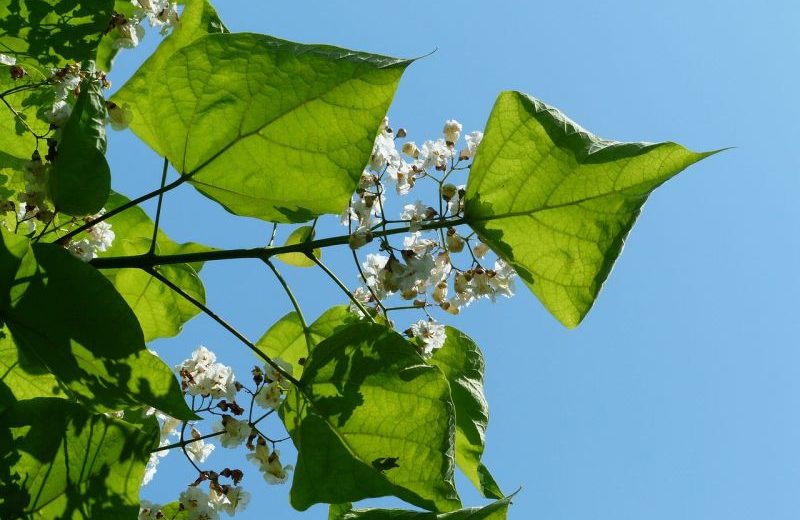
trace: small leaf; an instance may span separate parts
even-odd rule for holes
[[[309,325],[309,337],[313,344],[309,346],[299,318],[296,312],[290,312],[275,323],[256,343],[257,348],[272,359],[279,358],[288,363],[292,366],[294,376],[298,378],[302,375],[305,362],[314,346],[348,324],[359,320],[349,311],[347,306],[342,305],[333,307],[325,311],[316,321]]]
[[[508,91],[499,96],[486,127],[486,133],[472,166],[466,194],[465,216],[468,223],[497,254],[511,265],[552,314],[569,328],[577,326],[592,306],[649,194],[660,185],[687,167],[714,153],[694,153],[675,143],[624,143],[603,140],[580,127],[556,109],[522,93]]]
[[[302,226],[293,230],[287,239],[284,245],[287,246],[303,243],[314,239],[315,233],[313,226]],[[317,265],[303,253],[285,253],[276,255],[276,257],[286,264],[298,267],[312,267]],[[321,258],[321,250],[317,248],[313,250],[313,254],[317,259]]]
[[[323,213],[339,213],[351,195],[370,156],[375,135],[393,96],[401,75],[411,61],[351,51],[328,46],[299,44],[263,35],[241,34],[210,34],[197,39],[176,52],[167,61],[143,65],[140,72],[154,78],[143,98],[143,91],[125,86],[114,99],[117,104],[128,103],[144,116],[133,120],[130,128],[152,148],[168,158],[178,171],[191,177],[190,182],[201,192],[233,213],[278,222],[303,222]]]
[[[290,498],[293,507],[302,511],[317,503],[343,503],[367,498],[393,495],[422,508],[438,511],[451,511],[461,507],[453,482],[454,411],[447,382],[438,368],[425,364],[413,348],[400,335],[381,325],[359,322],[349,325],[315,347],[311,353],[300,381],[300,390],[292,388],[279,412],[299,452]]]
[[[53,244],[35,244],[20,252],[18,239],[3,231],[3,239],[9,246],[0,243],[0,273],[5,290],[0,297],[0,320],[7,325],[13,342],[24,357],[47,369],[84,405],[99,411],[118,410],[132,406],[149,405],[177,418],[186,419],[196,418],[186,405],[176,378],[168,366],[145,348],[142,332],[134,314],[108,281],[95,269],[74,257],[61,247]],[[16,267],[16,273],[10,281],[6,276]]]
[[[466,335],[454,328],[447,327],[445,344],[434,353],[429,362],[441,369],[449,383],[456,412],[456,462],[459,467],[482,494],[486,498],[502,498],[503,494],[488,470],[481,462],[485,441],[485,432],[488,422],[488,407],[483,392],[484,358],[477,345]]]
[[[18,402],[0,415],[0,455],[7,464],[0,475],[0,518],[13,518],[34,514],[39,518],[135,518],[139,509],[139,487],[150,452],[158,443],[157,429],[149,430],[101,415],[93,415],[77,404],[59,398],[36,398]]]
[[[328,520],[505,520],[512,497],[507,497],[482,507],[467,508],[447,513],[439,514],[428,512],[410,511],[395,509],[352,509],[352,504],[338,504],[330,506]]]
[[[48,179],[48,191],[57,211],[70,215],[88,215],[96,213],[103,207],[109,197],[111,176],[109,167],[105,157],[106,143],[105,121],[106,115],[105,101],[98,82],[86,79],[81,85],[81,91],[69,118],[63,129],[62,137],[58,145],[58,152]]]

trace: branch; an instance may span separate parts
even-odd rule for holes
[[[257,259],[266,260],[277,254],[290,253],[310,253],[315,249],[348,244],[350,236],[346,235],[332,237],[276,247],[206,251],[171,255],[149,255],[145,254],[132,256],[97,258],[89,263],[99,269],[138,268],[146,270],[158,265],[164,265],[237,259]],[[420,229],[436,229],[465,224],[467,219],[463,218],[453,219],[441,219],[422,225]],[[373,233],[375,237],[387,236],[409,232],[410,228],[406,226]],[[121,206],[107,213],[103,217],[119,212]],[[77,230],[65,236],[69,237],[75,234]],[[81,226],[85,229],[92,225]],[[167,188],[175,184],[171,183]]]

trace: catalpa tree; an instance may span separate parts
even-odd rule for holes
[[[483,395],[483,357],[477,345],[463,332],[446,325],[449,317],[514,294],[516,284],[532,291],[551,314],[567,327],[576,327],[591,308],[649,194],[672,176],[707,156],[673,143],[626,143],[602,139],[581,128],[556,109],[522,92],[500,92],[485,128],[467,132],[456,119],[445,121],[441,136],[419,136],[389,123],[386,114],[403,72],[413,61],[229,30],[206,0],[191,0],[180,6],[161,0],[0,0],[0,232],[0,366],[0,516],[7,518],[212,519],[245,511],[250,496],[269,484],[289,484],[289,502],[299,511],[326,502],[332,519],[387,518],[505,519],[511,499],[481,462],[489,410]],[[253,341],[207,306],[201,274],[203,263],[252,258],[275,276],[293,309]],[[159,229],[161,210],[172,190],[186,183],[233,214],[273,222],[272,235],[261,248],[221,249],[174,241]],[[252,373],[237,374],[205,346],[185,353],[185,361],[171,368],[146,346],[151,340],[178,335],[186,321],[203,312],[254,355]],[[107,127],[133,133],[163,159],[163,170],[152,173],[154,191],[131,199],[112,190],[106,148]],[[321,269],[343,296],[317,319],[308,318],[280,270],[287,267]],[[158,461],[173,451],[194,468],[196,478],[168,505],[139,502],[140,487],[157,478]],[[165,37],[156,50],[112,97],[105,96],[113,57],[137,46],[148,26]],[[491,504],[465,509],[453,482],[457,466]],[[341,278],[323,260],[326,248],[342,248],[352,256],[354,271]],[[354,508],[354,501],[393,495],[415,507],[407,511]],[[245,450],[250,465],[243,468],[224,462],[224,450]],[[340,232],[317,237],[325,218],[340,222]],[[280,456],[281,443],[293,443],[296,461]],[[153,219],[139,205],[152,198],[158,202]],[[286,432],[275,439],[265,433],[270,422]],[[395,325],[400,312],[412,315],[410,327]]]

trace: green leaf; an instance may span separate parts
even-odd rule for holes
[[[454,411],[447,382],[438,368],[425,364],[413,348],[400,335],[381,325],[357,322],[342,329],[315,347],[308,359],[301,380],[301,391],[293,388],[279,411],[299,453],[290,496],[291,505],[303,511],[315,503],[342,503],[373,497],[393,495],[422,508],[438,511],[451,511],[461,507],[453,482]]]
[[[694,153],[675,143],[624,143],[603,140],[581,128],[556,109],[522,93],[508,91],[500,95],[487,123],[486,132],[472,167],[467,189],[465,215],[469,224],[484,242],[512,266],[550,312],[567,327],[576,327],[591,307],[622,248],[625,240],[649,194],[660,185],[690,165],[714,153]]]
[[[92,415],[78,405],[59,398],[37,398],[18,402],[0,415],[0,456],[4,462],[0,468],[0,495],[4,499],[0,505],[0,517],[15,518],[23,514],[35,514],[37,518],[135,518],[139,509],[139,487],[150,452],[158,443],[157,430],[148,430],[101,415]]]
[[[99,411],[123,409],[132,405],[150,405],[176,418],[191,419],[195,416],[186,406],[177,380],[168,366],[145,348],[141,329],[132,311],[110,283],[97,270],[75,258],[61,247],[53,244],[36,244],[21,251],[19,239],[4,232],[3,239],[8,246],[0,246],[0,270],[6,290],[0,297],[0,320],[7,325],[13,342],[26,359],[35,361],[51,373],[82,403]],[[13,281],[6,277],[16,268]]]
[[[109,279],[134,312],[142,328],[146,342],[161,337],[172,337],[180,332],[184,324],[200,312],[198,308],[148,273],[138,269],[103,269],[101,273]],[[112,246],[99,256],[110,257],[145,254],[149,249],[152,239],[154,223],[140,207],[132,207],[108,219],[116,236]],[[160,273],[200,302],[205,303],[205,289],[197,272],[203,263],[166,265],[158,267]],[[214,250],[212,248],[195,243],[176,243],[159,229],[156,252],[160,254],[179,254]],[[106,206],[109,211],[126,203],[128,199],[118,193],[112,193]]]
[[[133,122],[130,127],[152,148],[165,155],[180,172],[191,176],[190,182],[205,195],[222,204],[230,212],[277,222],[303,222],[323,213],[339,213],[351,195],[370,156],[375,135],[389,105],[401,75],[411,61],[356,52],[328,46],[297,44],[261,34],[208,34],[176,52],[153,77],[146,99],[136,96],[126,87],[113,99],[138,106],[153,123]]]
[[[81,85],[81,91],[69,118],[64,127],[62,137],[58,145],[58,152],[48,179],[48,191],[57,211],[70,215],[88,215],[96,213],[104,206],[110,194],[111,172],[105,157],[106,145],[105,119],[106,115],[105,101],[98,82],[86,79]]]
[[[452,397],[456,412],[456,462],[459,467],[482,494],[487,498],[501,499],[503,495],[487,468],[481,463],[485,440],[485,432],[488,422],[488,408],[483,391],[484,358],[479,348],[468,336],[451,327],[447,327],[445,344],[434,353],[429,362],[441,369],[450,385]]]
[[[255,344],[258,349],[272,359],[279,358],[292,365],[293,375],[298,378],[302,375],[304,364],[314,346],[330,336],[343,327],[358,320],[348,309],[345,305],[330,307],[316,321],[309,325],[309,335],[312,345],[308,346],[308,341],[297,313],[293,311],[284,316],[274,324],[270,328]]]
[[[180,23],[167,38],[163,40],[156,50],[113,97],[112,101],[121,106],[128,103],[132,119],[129,127],[160,156],[165,156],[165,151],[160,146],[158,140],[158,128],[162,123],[154,114],[154,106],[163,102],[155,97],[152,91],[157,83],[161,81],[161,68],[172,59],[173,54],[198,38],[210,34],[228,32],[212,6],[207,0],[188,0],[180,18]]]
[[[507,497],[482,507],[467,508],[447,513],[439,514],[428,512],[409,511],[394,509],[352,509],[350,504],[337,504],[330,507],[328,520],[505,520],[512,497]]]
[[[83,2],[79,0],[0,0],[0,53],[15,57],[22,64],[32,63],[53,67],[60,67],[68,63],[79,62],[94,59],[100,40],[107,28],[113,11],[114,0],[97,0],[90,2]]]
[[[314,239],[315,233],[313,226],[302,226],[293,230],[287,239],[284,245],[287,246],[303,243]],[[284,253],[276,255],[276,258],[289,265],[297,267],[312,267],[317,265],[303,253]],[[320,248],[313,249],[313,255],[319,259],[322,254]]]

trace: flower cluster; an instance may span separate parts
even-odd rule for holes
[[[114,48],[133,48],[139,45],[145,31],[141,24],[146,20],[151,27],[159,29],[162,35],[166,35],[171,29],[179,23],[177,4],[166,0],[133,0],[132,2],[135,8],[132,16],[128,17],[116,12],[109,25],[109,30],[115,30],[116,38],[113,43]]]
[[[266,363],[263,373],[259,367],[255,367],[253,371],[253,377],[257,385],[257,392],[254,399],[254,403],[266,409],[277,409],[281,404],[286,392],[289,387],[289,382],[283,374],[270,365]],[[279,358],[277,358],[273,361],[285,372],[291,375],[292,371],[292,366]]]
[[[489,248],[472,234],[462,235],[457,228],[464,214],[466,186],[448,182],[461,171],[470,168],[468,162],[475,156],[483,136],[478,130],[465,135],[463,145],[459,148],[463,127],[457,120],[445,121],[442,138],[426,141],[420,146],[409,140],[397,148],[396,139],[408,136],[403,128],[394,133],[385,117],[376,138],[370,160],[362,175],[356,194],[343,213],[341,221],[350,231],[350,245],[355,251],[380,236],[379,252],[367,254],[364,261],[358,266],[362,285],[353,291],[354,299],[363,306],[374,306],[375,313],[386,309],[384,301],[393,295],[412,302],[411,308],[419,308],[427,314],[426,319],[418,321],[405,332],[418,341],[423,355],[429,356],[445,342],[444,328],[431,317],[428,308],[435,307],[450,314],[458,314],[461,309],[484,297],[494,302],[498,296],[511,297],[514,292],[514,270],[500,258],[487,266],[482,264]],[[387,202],[385,182],[393,183],[398,196],[408,195],[421,179],[429,179],[436,189],[435,201],[429,204],[419,200],[402,204],[398,221],[387,218]],[[404,223],[410,232],[403,239],[401,248],[393,246],[388,236],[377,231],[391,223]],[[468,255],[468,265],[460,265],[459,255]],[[361,314],[361,307],[351,304],[351,311]]]
[[[203,346],[199,346],[193,353],[191,358],[185,360],[176,367],[181,379],[182,389],[188,394],[194,396],[210,396],[215,399],[225,398],[234,399],[238,389],[232,369],[228,366],[216,362],[216,355]]]

